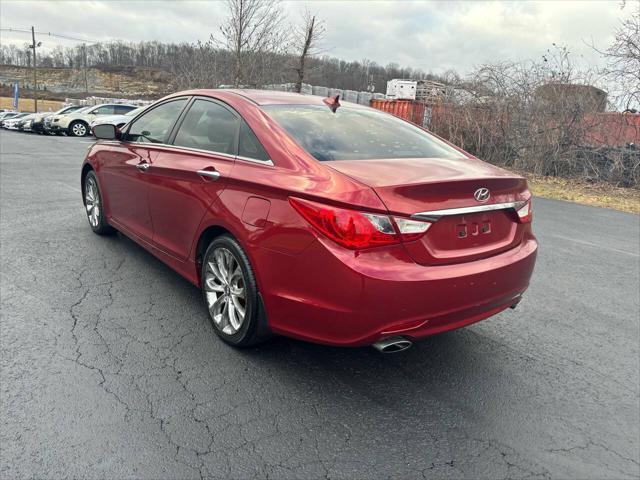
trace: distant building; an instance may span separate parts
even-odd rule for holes
[[[415,100],[416,98],[417,82],[415,81],[398,79],[393,79],[387,82],[386,97],[390,99],[395,99],[399,100],[402,99]]]

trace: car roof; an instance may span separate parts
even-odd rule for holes
[[[244,89],[204,89],[202,90],[191,90],[187,92],[180,92],[184,94],[212,96],[215,97],[221,93],[229,93],[240,96],[260,106],[273,105],[291,105],[295,104],[302,105],[324,105],[323,101],[323,97],[314,95],[270,90]],[[350,106],[367,107],[349,102],[344,102],[340,98],[340,102]]]

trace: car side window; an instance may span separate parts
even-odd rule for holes
[[[236,143],[239,120],[230,110],[216,103],[206,100],[196,99],[184,118],[173,143],[178,146],[232,155],[236,155]]]
[[[121,105],[116,105],[114,108],[114,113],[117,115],[125,114],[132,110],[134,110],[136,107]]]
[[[187,99],[183,98],[176,100],[167,102],[150,110],[136,120],[129,129],[126,135],[126,140],[131,141],[145,143],[166,143],[173,127],[186,103]]]
[[[114,106],[110,105],[106,105],[95,109],[91,111],[91,113],[99,115],[105,115],[114,114]]]
[[[246,123],[245,121],[242,121],[240,129],[239,146],[239,156],[262,161],[269,161],[270,159],[263,147],[251,129]]]

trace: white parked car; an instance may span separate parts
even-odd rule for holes
[[[19,122],[21,122],[23,117],[25,117],[30,114],[26,113],[18,113],[18,114],[6,120],[1,120],[0,125],[3,128],[10,130],[18,130],[18,126]]]
[[[78,110],[84,107],[81,106],[73,105],[69,105],[58,110],[54,112],[40,112],[34,121],[32,126],[32,130],[38,133],[50,133],[48,127],[51,123],[51,118],[56,115],[62,115],[70,113]]]
[[[4,121],[2,120],[7,120],[19,114],[21,112],[11,111],[6,111],[1,113],[0,114],[0,122]]]
[[[71,136],[84,136],[90,133],[89,124],[99,116],[104,116],[117,114],[121,115],[137,108],[137,106],[121,104],[102,104],[74,111],[68,114],[53,117],[50,129],[56,133],[61,132]]]
[[[89,124],[90,130],[93,131],[93,127],[97,125],[106,124],[111,124],[115,126],[119,129],[133,119],[136,115],[144,110],[147,106],[143,106],[130,111],[124,114],[118,115],[111,115],[98,117]]]

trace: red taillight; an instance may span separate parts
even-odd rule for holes
[[[400,243],[401,240],[408,241],[415,240],[424,234],[431,225],[427,222],[419,222],[407,219],[395,218],[398,230],[397,232],[389,216],[362,212],[330,206],[296,198],[289,197],[292,206],[313,226],[323,234],[340,245],[350,249],[360,249]]]
[[[532,201],[530,198],[526,203],[517,210],[517,212],[520,223],[531,223],[533,214],[532,211]]]

